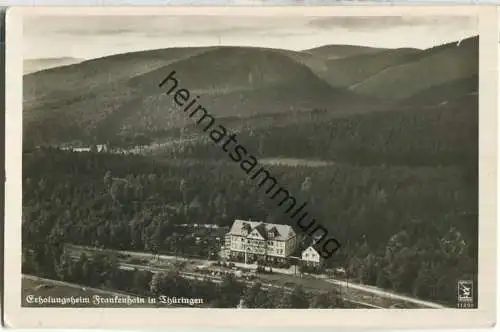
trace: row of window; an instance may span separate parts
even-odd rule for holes
[[[261,240],[255,240],[247,239],[246,243],[250,244],[259,245],[265,244],[265,241]],[[283,246],[283,242],[267,241],[267,245],[270,246]],[[245,243],[245,238],[241,238],[241,242]]]
[[[271,250],[266,250],[260,249],[249,247],[247,247],[247,250],[250,251],[257,251],[261,252],[265,251],[269,253],[275,253],[281,255],[285,252],[284,251],[283,249]]]
[[[305,259],[318,260],[318,258],[317,254],[311,253],[304,253],[304,255],[303,255]]]
[[[269,250],[265,250],[265,248],[261,248],[249,246],[245,247],[244,245],[240,246],[236,245],[231,248],[231,249],[236,250],[245,250],[245,249],[249,252],[262,253],[266,252],[269,254],[273,254],[282,255],[284,254],[284,250],[283,249]]]

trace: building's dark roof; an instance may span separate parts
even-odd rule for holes
[[[274,232],[274,239],[283,241],[288,239],[296,235],[296,234],[292,227],[287,225],[274,224],[255,221],[235,220],[233,224],[229,233],[232,235],[245,236],[251,233],[255,228],[263,238],[267,240],[269,232]],[[247,234],[244,233],[245,227],[247,231]]]

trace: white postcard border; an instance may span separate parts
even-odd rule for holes
[[[6,152],[4,284],[5,323],[10,327],[23,328],[41,327],[48,328],[143,328],[190,327],[308,327],[404,328],[445,327],[451,328],[490,327],[496,323],[496,204],[497,163],[498,19],[496,7],[491,5],[464,6],[460,5],[402,5],[380,6],[362,6],[260,7],[82,7],[77,9],[69,7],[14,7],[8,9],[6,21]],[[480,36],[479,129],[479,242],[478,309],[341,309],[337,310],[321,309],[210,309],[82,308],[21,308],[21,250],[22,176],[22,19],[23,15],[156,15],[160,14],[189,16],[194,15],[268,16],[280,15],[315,16],[398,16],[403,15],[462,16],[478,15]]]

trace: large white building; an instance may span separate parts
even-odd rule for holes
[[[255,221],[235,220],[228,234],[226,234],[225,243],[226,256],[244,259],[249,262],[261,259],[269,261],[282,261],[293,253],[297,248],[297,235],[291,226],[285,225],[267,223]]]

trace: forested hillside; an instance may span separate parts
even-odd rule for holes
[[[323,109],[334,114],[348,114],[397,109],[394,103],[455,81],[468,79],[478,74],[478,36],[457,43],[451,43],[426,50],[404,49],[389,50],[334,46],[304,52],[248,47],[210,47],[176,48],[117,55],[35,73],[24,76],[24,121],[25,131],[24,144],[30,146],[78,141],[86,143],[103,143],[113,137],[140,133],[146,135],[162,130],[182,127],[189,123],[182,115],[175,112],[171,99],[157,85],[174,70],[181,85],[200,97],[200,101],[214,114],[220,117],[237,117],[244,119],[251,116]]]
[[[395,165],[418,166],[458,165],[470,167],[477,163],[478,116],[476,110],[478,101],[477,96],[465,96],[445,105],[434,107],[409,107],[401,106],[401,110],[360,114],[349,116],[328,117],[322,112],[312,112],[294,119],[289,117],[279,126],[273,126],[271,122],[280,122],[281,118],[277,118],[253,127],[239,130],[238,141],[260,158],[269,157],[283,157],[322,160],[360,165]],[[216,159],[227,160],[227,153],[218,147],[204,134],[200,132],[198,141],[181,148],[164,147],[154,150],[156,155]],[[226,127],[233,129],[231,121]]]
[[[24,252],[27,258],[31,249],[40,256],[34,259],[40,264],[53,256],[42,258],[51,243],[67,242],[118,249],[177,252],[182,253],[194,244],[193,238],[175,236],[175,224],[209,222],[229,226],[235,217],[258,219],[283,223],[292,222],[259,192],[251,181],[247,181],[238,166],[229,164],[187,163],[148,159],[143,157],[118,156],[50,151],[38,151],[24,156],[24,205],[23,226]],[[466,181],[468,174],[457,166],[438,167],[376,166],[364,167],[338,165],[324,168],[291,167],[276,167],[271,169],[293,193],[312,202],[315,215],[342,242],[343,248],[328,264],[346,266],[352,275],[365,282],[432,299],[454,299],[455,293],[454,279],[470,278],[474,271],[475,254],[477,249],[477,219],[476,184]],[[308,177],[312,184],[306,193],[301,188]],[[436,287],[440,291],[432,296],[431,287]]]
[[[52,277],[64,262],[61,249],[64,243],[210,258],[220,244],[198,245],[194,235],[179,232],[179,224],[213,224],[229,227],[236,218],[288,224],[293,223],[255,184],[187,115],[172,109],[173,100],[157,85],[174,69],[181,86],[200,94],[202,103],[229,130],[237,133],[238,142],[259,159],[285,160],[281,166],[269,166],[269,171],[298,199],[309,202],[311,212],[343,246],[327,263],[329,267],[344,267],[352,280],[455,306],[457,280],[475,280],[477,272],[478,224],[478,37],[425,50],[405,49],[390,50],[332,45],[302,52],[244,47],[183,48],[133,53],[103,58],[25,76],[23,179],[23,269]],[[108,144],[110,152],[62,152],[60,146]],[[286,163],[287,158],[303,161],[296,166]]]

